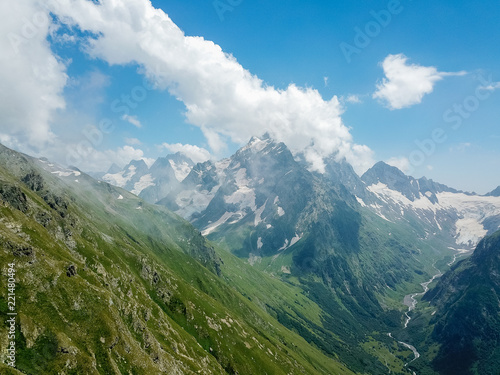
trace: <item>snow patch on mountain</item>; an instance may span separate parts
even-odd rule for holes
[[[433,194],[428,191],[423,194],[419,193],[413,202],[398,191],[393,190],[380,182],[367,187],[368,190],[377,196],[377,198],[389,206],[393,206],[395,212],[401,211],[401,216],[404,216],[404,210],[411,210],[417,214],[422,219],[430,220],[441,230],[440,216],[445,214],[450,213],[457,217],[455,224],[456,236],[456,241],[457,245],[475,246],[488,232],[484,226],[485,220],[496,216],[500,216],[500,197],[472,195],[459,192],[440,192],[435,195],[437,201],[431,202]],[[382,206],[373,203],[371,206],[378,215],[385,218],[381,212]]]
[[[255,202],[256,197],[254,189],[253,189],[248,186],[250,182],[247,178],[246,169],[242,168],[236,173],[235,178],[235,182],[237,190],[229,196],[224,197],[226,203],[231,204],[235,204],[241,209],[249,207],[254,212],[257,208]]]
[[[255,211],[255,213],[254,226],[257,227],[262,221],[262,220],[261,216],[266,206],[267,202],[267,199],[266,202],[259,208]]]
[[[280,251],[287,249],[289,246],[288,247],[289,243],[289,240],[287,239],[285,239],[285,241],[282,247],[277,250]]]
[[[132,178],[136,173],[136,168],[134,165],[130,165],[128,169],[119,172],[114,174],[106,174],[103,176],[103,180],[111,184],[112,185],[120,187],[124,187]]]
[[[370,204],[370,206],[375,214],[385,220],[389,222],[391,222],[382,212],[382,206],[376,203],[372,203],[374,204]]]
[[[60,177],[68,177],[72,175],[76,176],[80,176],[81,174],[81,173],[77,171],[67,170],[65,171],[54,171],[50,173],[55,174],[56,174]]]
[[[364,201],[360,198],[356,196],[355,197],[358,202],[362,207],[366,207],[366,205]]]
[[[456,222],[456,234],[457,236],[456,243],[460,245],[461,244],[469,246],[477,244],[487,233],[483,225],[474,218],[470,217],[468,218],[461,219]]]
[[[302,237],[296,233],[295,232],[295,236],[291,239],[289,246],[290,247],[297,243]]]
[[[170,159],[169,162],[171,166],[174,171],[175,176],[178,181],[181,182],[188,176],[192,169],[192,168],[187,162],[177,163],[174,161]]]
[[[264,246],[263,245],[262,237],[259,237],[257,241],[257,248],[260,249]]]
[[[378,198],[386,203],[391,203],[391,201],[405,207],[411,207],[415,209],[427,209],[435,211],[437,207],[428,199],[428,196],[420,194],[418,198],[412,201],[405,196],[400,192],[395,190],[390,189],[386,184],[380,182],[367,187],[367,189],[371,192],[375,194]]]
[[[265,139],[261,139],[257,137],[253,137],[247,145],[240,150],[242,151],[251,150],[255,153],[257,153],[261,151],[271,143],[274,142],[269,138]]]
[[[235,214],[231,212],[225,212],[221,217],[220,219],[206,227],[202,232],[202,235],[205,236],[209,235],[212,232],[218,227],[226,222]]]
[[[217,162],[215,164],[216,171],[218,176],[223,176],[226,170],[229,166],[231,162],[231,159],[227,158]]]
[[[131,192],[136,195],[138,195],[145,189],[150,186],[154,186],[155,185],[154,180],[151,174],[142,175],[138,182],[134,183],[134,188]]]
[[[180,208],[175,212],[179,215],[189,220],[193,214],[201,212],[205,210],[208,206],[215,195],[220,186],[215,186],[210,192],[206,190],[199,191],[197,190],[185,190],[180,192],[176,197],[175,202]]]

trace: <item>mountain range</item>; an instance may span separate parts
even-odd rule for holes
[[[416,179],[383,162],[377,163],[360,177],[345,160],[327,159],[326,171],[322,175],[309,171],[308,166],[293,156],[284,143],[277,143],[268,136],[256,137],[231,157],[218,162],[209,161],[196,165],[186,157],[179,154],[159,158],[149,170],[143,161],[133,161],[121,171],[106,174],[103,179],[108,182],[134,192],[149,202],[164,205],[191,222],[206,235],[214,234],[228,228],[233,228],[253,218],[256,229],[262,221],[269,230],[273,225],[273,215],[287,213],[283,206],[291,203],[289,210],[293,213],[300,211],[304,206],[293,207],[298,201],[291,191],[286,190],[285,185],[298,184],[305,195],[320,184],[334,190],[339,197],[354,207],[365,208],[388,222],[407,224],[425,238],[434,238],[455,249],[472,250],[482,237],[492,233],[500,227],[500,187],[483,196],[473,193],[463,192],[425,178]],[[268,246],[282,248],[285,241],[296,243],[302,228],[296,225],[280,244],[262,242],[263,252]],[[305,183],[304,178],[310,182],[318,180],[317,184]],[[281,191],[281,199],[289,201],[279,205]],[[174,176],[174,170],[183,170]],[[303,203],[308,199],[302,196]]]
[[[495,314],[499,312],[487,280],[481,300],[489,310],[485,334],[469,335],[471,344],[451,345],[463,328],[454,328],[464,307],[456,303],[474,295],[466,282],[496,275],[495,241],[500,224],[500,198],[495,190],[483,196],[454,189],[425,178],[416,179],[381,161],[359,177],[344,159],[328,158],[324,174],[310,169],[301,156],[292,154],[286,145],[266,136],[255,137],[228,159],[195,163],[181,153],[160,158],[149,167],[143,160],[133,161],[123,168],[114,165],[105,173],[87,174],[75,168],[64,168],[45,159],[35,159],[0,146],[0,238],[3,265],[14,261],[18,268],[19,317],[17,325],[18,359],[16,370],[0,365],[5,374],[73,373],[260,374],[395,374],[451,374],[456,367],[446,367],[459,350],[478,349],[466,364],[471,374],[488,373],[498,357],[493,339],[483,337],[496,327]],[[7,299],[0,297],[0,314],[7,319]],[[482,323],[479,310],[470,314],[472,321]],[[492,359],[485,368],[478,365],[487,354]],[[420,284],[430,291],[420,300]],[[487,262],[489,269],[478,271]],[[486,344],[477,346],[478,338]]]

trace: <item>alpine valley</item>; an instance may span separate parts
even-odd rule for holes
[[[0,238],[2,265],[1,289],[6,290],[8,264],[16,263],[16,320],[17,368],[0,365],[2,374],[412,374],[498,374],[500,359],[499,341],[500,187],[485,195],[459,191],[425,178],[416,179],[381,161],[359,177],[347,161],[333,157],[325,161],[324,173],[312,171],[301,155],[293,155],[287,147],[266,135],[254,138],[228,159],[195,163],[181,153],[160,158],[149,168],[143,160],[133,161],[123,168],[115,165],[106,173],[85,173],[0,147]],[[9,316],[7,298],[0,298],[0,313],[5,322]],[[2,325],[2,350],[5,354],[8,325]]]

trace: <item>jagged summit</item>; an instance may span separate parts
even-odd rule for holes
[[[278,153],[285,151],[285,150],[289,152],[288,148],[283,142],[278,142],[271,137],[268,133],[263,134],[265,135],[259,137],[253,136],[248,143],[248,144],[243,147],[237,151],[237,154],[253,153],[267,153],[271,152]]]
[[[380,161],[362,175],[361,179],[365,182],[367,186],[382,184],[386,185],[388,188],[399,192],[412,201],[420,198],[426,196],[434,203],[436,203],[435,195],[440,192],[451,192],[458,193],[459,191],[442,184],[437,183],[432,180],[425,177],[418,179],[407,175],[397,168],[382,161]]]

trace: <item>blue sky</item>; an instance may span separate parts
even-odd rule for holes
[[[4,102],[0,142],[24,151],[46,155],[64,163],[83,140],[92,139],[92,152],[80,152],[75,164],[86,170],[107,168],[111,162],[125,163],[129,158],[143,157],[148,160],[181,149],[202,159],[210,153],[215,158],[228,156],[252,135],[259,135],[269,126],[273,135],[288,144],[294,152],[305,151],[313,168],[321,169],[321,158],[331,152],[347,158],[360,173],[376,160],[388,161],[416,177],[425,176],[457,188],[485,193],[500,184],[500,104],[500,30],[498,23],[500,8],[496,2],[437,1],[272,1],[227,0],[215,1],[152,1],[152,7],[161,9],[169,18],[169,28],[161,30],[154,26],[153,9],[145,0],[123,0],[97,8],[105,22],[97,22],[88,1],[51,0],[43,7],[34,0],[24,6],[12,4],[2,13],[20,21],[3,25],[4,43],[11,48],[1,61],[6,72],[13,63],[24,81]],[[34,23],[40,12],[52,15],[49,22],[35,26],[35,36],[27,38],[23,33],[26,19]],[[9,112],[9,108],[22,108],[31,104],[25,111],[37,118],[35,122]],[[47,59],[53,62],[50,72],[32,77],[33,66],[47,67]],[[112,132],[93,133],[104,119],[113,122]],[[171,28],[176,25],[188,36],[200,36],[205,39],[188,41]],[[3,73],[0,77],[5,88],[14,79],[12,73]],[[29,61],[32,67],[28,74],[22,71],[23,61]],[[159,47],[165,55],[173,51],[171,59],[156,55]],[[33,97],[27,101],[22,89],[29,90]],[[359,30],[368,35],[360,45]],[[11,35],[20,35],[22,43],[18,45]],[[175,54],[179,49],[182,63],[177,64]],[[205,70],[204,50],[210,62]],[[354,51],[346,58],[345,47]],[[252,93],[245,96],[245,88],[252,88]],[[233,57],[222,54],[214,44]],[[9,51],[15,54],[7,61]],[[23,124],[29,122],[35,129]]]

